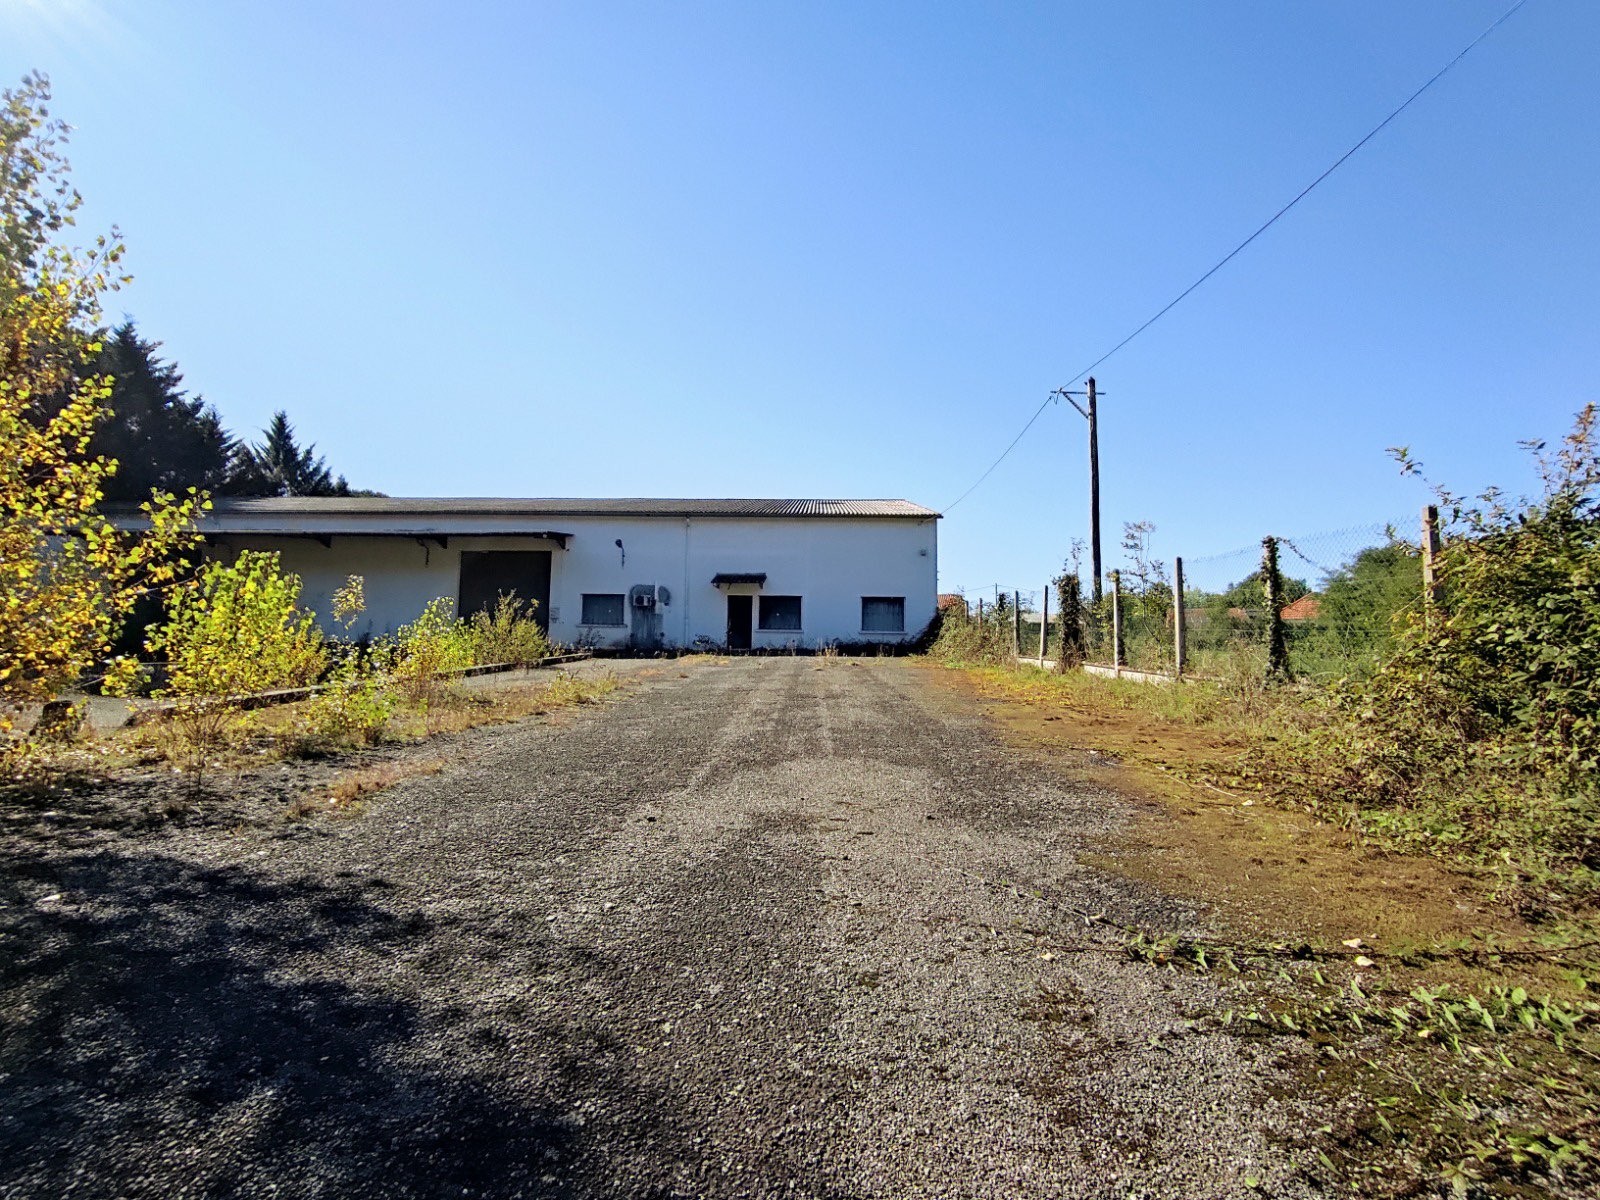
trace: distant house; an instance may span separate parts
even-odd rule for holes
[[[964,619],[970,615],[969,605],[965,597],[958,593],[940,593],[937,597],[937,607],[940,613],[960,616]]]
[[[1308,593],[1280,610],[1280,618],[1286,622],[1299,622],[1316,620],[1320,614],[1320,597]]]
[[[659,499],[499,499],[355,497],[219,499],[199,523],[208,556],[227,557],[243,550],[271,550],[303,581],[303,600],[329,631],[349,636],[390,633],[416,619],[430,599],[448,597],[463,616],[489,607],[506,591],[536,603],[535,618],[559,644],[646,650],[707,645],[743,650],[860,643],[891,644],[914,639],[935,616],[938,512],[903,500]],[[367,610],[355,630],[332,627],[331,596],[352,574],[364,577]],[[127,511],[115,519],[123,529],[147,527],[147,517]]]

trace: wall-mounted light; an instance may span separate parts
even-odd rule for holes
[[[619,549],[620,557],[620,566],[625,568],[626,558],[626,553],[622,539],[618,538],[614,544]]]

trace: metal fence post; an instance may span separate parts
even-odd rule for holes
[[[1113,570],[1111,574],[1112,588],[1113,664],[1116,676],[1120,678],[1120,670],[1126,663],[1123,631],[1122,595],[1119,570]]]
[[[1021,642],[1020,591],[1013,590],[1012,619],[1013,647],[1013,658],[1020,658]]]
[[[1184,598],[1184,586],[1183,561],[1181,557],[1175,557],[1174,562],[1174,644],[1175,661],[1174,672],[1175,677],[1181,679],[1186,669],[1186,610]]]
[[[1268,615],[1267,640],[1267,664],[1266,673],[1269,680],[1286,679],[1289,674],[1285,624],[1282,615],[1282,586],[1278,563],[1278,539],[1269,535],[1263,541],[1262,578]]]

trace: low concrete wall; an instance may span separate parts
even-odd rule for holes
[[[1170,684],[1177,681],[1175,677],[1169,674],[1101,664],[1084,664],[1082,669],[1087,673],[1103,677],[1121,679],[1144,683]]]
[[[503,673],[521,669],[535,669],[588,659],[593,656],[587,650],[545,657],[527,664],[511,663],[488,664],[441,672],[439,678],[468,678]],[[283,689],[234,698],[231,702],[234,707],[248,711],[306,700],[324,690],[327,685],[320,684],[302,688]],[[135,710],[124,724],[132,726],[147,724],[168,718],[178,706],[174,702],[164,702]]]

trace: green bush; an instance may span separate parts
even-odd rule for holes
[[[988,609],[980,620],[975,613],[965,616],[947,609],[942,615],[939,632],[928,651],[930,655],[951,663],[1003,665],[1015,662],[1012,620],[1009,608]]]
[[[1590,405],[1553,459],[1539,455],[1545,489],[1539,500],[1511,503],[1493,489],[1471,504],[1441,491],[1451,533],[1439,561],[1440,603],[1429,612],[1403,611],[1396,620],[1393,651],[1369,677],[1341,682],[1308,701],[1314,716],[1295,737],[1258,755],[1257,770],[1286,777],[1303,788],[1315,804],[1345,806],[1362,827],[1398,840],[1496,865],[1512,874],[1519,889],[1537,904],[1591,896],[1600,877],[1600,531],[1600,460],[1595,441],[1596,410]],[[1407,471],[1419,469],[1401,454]]]
[[[190,767],[197,775],[238,717],[237,699],[256,693],[311,684],[327,666],[326,648],[311,613],[299,609],[300,577],[282,571],[277,553],[243,551],[232,564],[218,561],[206,565],[192,581],[174,591],[169,603],[167,620],[150,634],[146,649],[166,658],[168,681],[155,695],[177,701],[172,723]]]
[[[393,678],[408,700],[424,707],[436,701],[446,684],[440,677],[443,673],[462,670],[474,665],[474,642],[468,625],[454,616],[454,602],[442,597],[429,602],[417,620],[399,629],[392,673]]]
[[[372,746],[381,740],[400,702],[389,676],[395,652],[391,642],[379,641],[364,652],[353,646],[346,646],[320,691],[304,706],[294,733],[298,750],[320,750],[328,746]]]
[[[537,601],[519,601],[513,593],[501,593],[493,610],[476,612],[468,623],[474,665],[509,663],[524,665],[549,656],[551,650],[549,642],[532,615]]]

